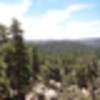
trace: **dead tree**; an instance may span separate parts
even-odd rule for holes
[[[94,91],[94,82],[93,81],[94,77],[97,77],[97,67],[95,62],[89,62],[88,65],[88,83],[89,87],[88,85],[90,93],[90,94],[92,98],[92,100],[96,100],[96,95]]]

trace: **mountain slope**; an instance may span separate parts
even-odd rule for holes
[[[79,42],[82,44],[86,45],[97,48],[100,48],[100,38],[93,38],[91,39],[86,39],[78,41]]]
[[[59,41],[55,40],[45,41],[28,41],[29,46],[30,45],[35,44],[37,44],[38,48],[40,52],[48,54],[52,53],[56,53],[60,54],[68,52],[82,53],[80,54],[84,53],[82,54],[87,53],[89,53],[97,48],[99,48],[100,46],[100,39],[98,38],[94,38],[92,39],[86,39],[74,41],[65,40]]]

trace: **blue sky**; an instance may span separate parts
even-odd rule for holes
[[[0,14],[1,18],[0,19],[0,23],[7,24],[5,25],[9,25],[11,24],[11,20],[14,16],[15,17],[22,23],[22,27],[25,31],[24,38],[28,40],[34,40],[32,39],[39,40],[57,39],[61,40],[62,39],[76,39],[87,38],[100,37],[100,0],[0,0]]]

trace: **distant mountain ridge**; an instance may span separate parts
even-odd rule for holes
[[[35,44],[42,45],[50,45],[53,44],[51,45],[55,44],[59,45],[60,44],[67,45],[68,46],[73,44],[74,46],[74,44],[77,45],[75,44],[79,45],[88,46],[89,47],[100,48],[100,38],[88,38],[88,39],[74,40],[47,40],[41,41],[43,40],[31,41],[27,41],[27,43],[31,45],[35,43]]]
[[[100,38],[92,38],[90,39],[84,39],[77,42],[81,42],[79,43],[86,45],[97,48],[100,48]]]
[[[84,55],[85,54],[91,54],[91,52],[93,52],[97,50],[99,47],[100,49],[100,40],[99,38],[97,39],[90,39],[76,40],[75,41],[73,40],[74,41],[68,40],[59,40],[61,41],[55,40],[41,41],[28,41],[26,42],[30,45],[36,44],[38,46],[38,50],[41,52],[43,53],[41,54],[64,54],[70,52],[68,53],[73,52],[77,54],[81,54],[80,53]]]

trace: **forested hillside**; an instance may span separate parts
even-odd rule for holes
[[[7,27],[8,26],[0,24],[0,100],[25,100],[25,96],[32,91],[33,95],[37,92],[31,90],[35,86],[35,84],[41,83],[45,85],[46,89],[48,88],[46,87],[52,87],[52,90],[56,90],[57,92],[57,88],[54,87],[49,85],[50,80],[53,80],[53,82],[57,82],[61,84],[62,86],[59,92],[61,97],[57,98],[58,97],[51,99],[54,100],[100,100],[100,92],[96,92],[96,91],[100,91],[100,57],[99,48],[95,48],[89,45],[85,45],[85,44],[79,42],[69,41],[57,41],[33,42],[34,40],[31,42],[25,42],[24,38],[23,37],[24,32],[21,28],[19,20],[13,19],[11,26]],[[89,94],[89,95],[85,97],[84,95],[80,94],[82,89],[85,89]],[[74,86],[78,88],[74,91],[67,92],[70,90],[74,89],[70,89]],[[78,89],[80,92],[75,91]],[[38,100],[42,100],[40,99],[38,98]]]
[[[100,48],[100,38],[92,38],[90,39],[84,39],[77,42],[79,42],[85,45],[90,46],[96,48]]]
[[[87,44],[83,42],[83,39],[81,42],[79,41],[63,40],[59,40],[61,41],[55,40],[49,40],[51,41],[47,40],[49,41],[27,41],[26,43],[31,46],[32,45],[34,44],[38,46],[39,51],[43,53],[44,54],[53,54],[51,53],[56,54],[60,53],[58,54],[61,55],[62,55],[66,53],[72,53],[73,52],[75,54],[80,55],[78,54],[82,55],[85,55],[93,53],[92,54],[95,52],[98,52],[96,51],[100,49],[93,46]]]

